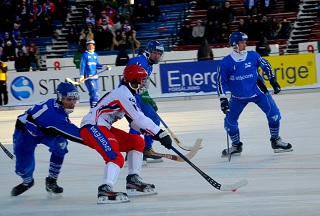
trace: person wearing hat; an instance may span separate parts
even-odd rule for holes
[[[82,54],[79,71],[80,71],[80,82],[85,84],[88,90],[90,98],[90,108],[94,107],[97,103],[99,99],[99,78],[97,69],[107,70],[108,66],[100,64],[98,59],[98,55],[95,51],[95,41],[92,39],[86,41],[86,46],[87,50]]]
[[[8,69],[6,64],[2,61],[0,61],[0,106],[8,104],[8,99],[7,82],[7,73]]]
[[[147,14],[146,18],[147,22],[151,22],[152,21],[157,22],[161,13],[161,12],[157,5],[155,5],[155,1],[151,0],[149,5],[147,9],[148,14]]]

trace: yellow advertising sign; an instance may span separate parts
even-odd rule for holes
[[[265,57],[270,63],[272,67],[274,73],[278,82],[282,88],[287,87],[303,86],[308,85],[312,85],[317,83],[316,69],[315,56],[314,54],[301,54],[299,55],[293,55],[271,56]],[[268,88],[271,88],[270,82],[266,82]],[[265,80],[269,80],[265,75],[264,78]],[[260,74],[263,72],[259,69]]]

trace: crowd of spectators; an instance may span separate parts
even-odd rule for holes
[[[228,42],[228,37],[232,31],[230,27],[232,25],[237,25],[237,28],[232,30],[234,30],[246,33],[251,41],[259,41],[262,35],[268,40],[271,39],[288,39],[293,26],[293,24],[285,17],[280,20],[275,17],[268,17],[269,14],[272,14],[275,8],[276,0],[243,0],[243,10],[240,14],[235,11],[233,4],[227,1],[218,3],[205,0],[197,0],[196,10],[207,10],[206,19],[203,21],[199,20],[195,22],[186,21],[177,34],[179,45],[190,45],[201,44],[202,39],[205,38],[209,44],[220,43],[224,43]],[[284,1],[284,8],[285,12],[297,12],[299,3],[300,1],[293,0],[291,1]],[[234,19],[236,15],[246,17],[239,20]]]
[[[3,0],[0,4],[0,57],[2,61],[15,61],[16,70],[20,72],[29,71],[31,67],[34,71],[39,69],[40,63],[40,53],[39,48],[35,42],[31,39],[42,37],[51,37],[53,34],[53,20],[59,20],[63,23],[65,22],[67,13],[67,0]]]

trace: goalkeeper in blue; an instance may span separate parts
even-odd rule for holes
[[[270,64],[267,60],[263,58],[255,51],[246,51],[246,42],[249,38],[246,34],[239,32],[233,32],[229,38],[229,44],[233,49],[232,53],[222,59],[218,68],[218,84],[217,89],[220,99],[221,109],[225,115],[224,125],[232,142],[232,146],[228,149],[224,149],[222,152],[222,156],[228,156],[228,154],[235,156],[241,155],[243,144],[240,139],[240,134],[238,124],[238,120],[240,115],[248,103],[252,102],[259,106],[261,110],[265,113],[269,126],[271,146],[275,153],[288,152],[293,151],[291,144],[283,141],[279,135],[281,115],[279,110],[275,102],[265,86],[262,76],[259,74],[258,69],[260,67],[268,78],[270,83],[274,90],[274,94],[278,94],[281,90],[280,86],[277,81]],[[228,101],[226,94],[227,90],[231,92],[230,100]]]
[[[73,112],[75,105],[79,98],[77,90],[73,84],[65,82],[61,82],[56,88],[57,98],[52,98],[46,101],[37,104],[33,107],[27,110],[22,114],[18,116],[15,127],[13,138],[14,153],[16,158],[15,173],[22,178],[23,182],[12,189],[11,196],[17,196],[23,193],[32,187],[35,182],[33,176],[35,168],[35,149],[38,144],[42,144],[46,145],[51,153],[49,167],[49,175],[45,179],[45,187],[50,198],[58,198],[62,196],[63,188],[57,185],[57,180],[62,167],[65,155],[68,151],[67,146],[69,140],[83,144],[78,127],[69,121],[69,114]]]
[[[135,57],[131,58],[127,64],[127,66],[133,64],[138,65],[144,68],[147,72],[149,78],[153,70],[153,65],[159,63],[163,57],[164,51],[164,47],[161,42],[155,40],[151,40],[146,46],[145,53],[142,54]],[[143,90],[138,93],[140,94],[135,94],[136,102],[139,107],[145,116],[149,117],[155,124],[160,125],[160,120],[156,113],[158,109],[156,104],[149,94],[146,86]],[[144,135],[145,146],[144,151],[144,165],[146,165],[148,157],[150,159],[149,162],[163,162],[162,158],[158,156],[152,156],[147,153],[149,152],[153,152],[152,143],[153,145],[153,140],[151,135],[147,134],[148,135]],[[129,133],[134,134],[140,134],[140,132],[130,128]]]

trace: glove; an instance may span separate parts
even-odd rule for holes
[[[168,132],[161,129],[160,130],[157,134],[157,135],[154,136],[153,139],[160,142],[165,148],[170,149],[171,149],[172,145],[172,140],[168,133],[166,133]]]
[[[83,83],[85,78],[83,77],[85,76],[81,76],[79,82],[82,83]]]
[[[31,122],[27,121],[26,120],[25,128],[27,132],[31,135],[35,137],[42,136],[43,134],[35,124]]]
[[[274,77],[272,77],[269,81],[274,90],[274,94],[278,94],[281,90],[281,87],[280,86]]]
[[[224,114],[226,114],[230,112],[228,99],[226,98],[220,98],[220,102],[221,110],[222,110]]]
[[[107,65],[103,65],[102,70],[111,70],[111,67]]]
[[[154,110],[156,113],[158,110],[158,108],[155,102],[150,96],[147,90],[144,90],[142,94],[141,99],[142,101],[145,105],[150,104],[151,106]]]

